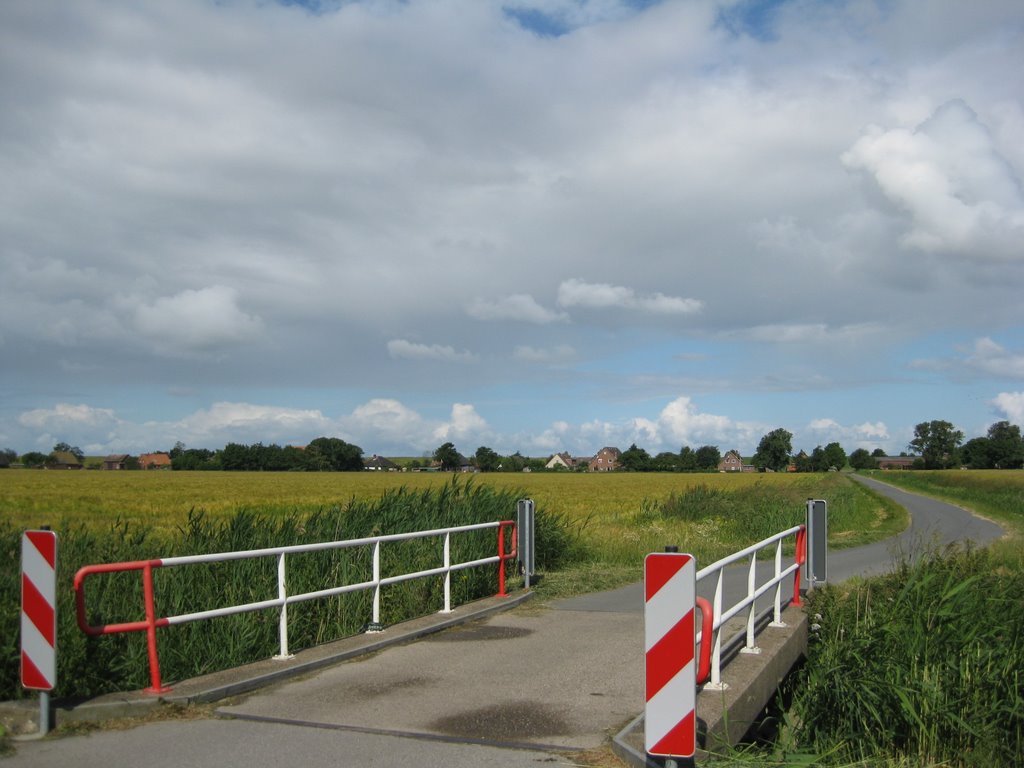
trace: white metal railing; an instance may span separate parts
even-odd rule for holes
[[[721,681],[722,628],[729,620],[746,610],[745,644],[741,652],[760,653],[756,643],[756,600],[774,589],[773,626],[785,626],[781,619],[782,607],[782,583],[788,576],[794,575],[792,604],[801,605],[800,594],[801,567],[806,559],[806,527],[799,524],[717,561],[699,570],[696,575],[697,582],[714,577],[716,581],[714,597],[710,607],[713,613],[710,642],[706,645],[704,635],[709,623],[705,619],[702,630],[697,633],[696,641],[701,647],[702,669],[707,668],[710,649],[710,669],[705,688],[721,690],[728,686]],[[723,582],[725,567],[749,558],[746,594],[732,606],[723,609]],[[774,563],[773,576],[761,585],[757,585],[757,553],[774,545]],[[796,539],[794,563],[783,569],[782,540],[794,535]],[[702,612],[707,609],[707,601],[698,598],[698,604],[704,603]]]
[[[380,629],[380,592],[382,587],[419,578],[444,576],[444,612],[451,612],[451,572],[497,563],[499,568],[499,596],[505,596],[505,562],[517,556],[516,525],[511,521],[496,521],[448,528],[339,541],[251,550],[85,566],[76,573],[74,581],[78,625],[82,631],[91,636],[137,631],[147,631],[151,680],[152,686],[147,691],[157,693],[169,690],[161,686],[156,641],[156,628],[273,608],[279,609],[280,653],[274,658],[289,659],[287,606],[301,602],[369,589],[374,590],[371,631]],[[156,617],[152,572],[154,568],[195,565],[265,557],[277,557],[277,597],[238,605],[222,607],[165,617]],[[286,559],[288,555],[356,547],[372,546],[372,576],[370,580],[352,584],[339,585],[300,594],[287,594]],[[134,570],[142,571],[146,620],[92,627],[87,621],[84,583],[89,575]],[[435,568],[383,577],[381,572],[380,546],[385,543],[444,536],[442,564]],[[451,534],[497,528],[497,555],[463,562],[451,562]],[[509,551],[505,551],[506,529],[512,532]]]

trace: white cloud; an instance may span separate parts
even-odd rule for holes
[[[916,359],[909,362],[909,367],[916,370],[959,373],[967,371],[978,375],[1002,378],[1024,378],[1024,354],[1012,352],[989,337],[981,337],[976,339],[970,347],[957,346],[956,350],[963,356],[957,357],[930,359]]]
[[[704,303],[695,299],[667,296],[661,293],[638,296],[632,288],[601,283],[591,283],[574,278],[562,282],[559,286],[557,300],[559,305],[564,307],[611,308],[633,309],[654,314],[692,314],[700,312]]]
[[[411,342],[403,339],[395,339],[387,342],[387,348],[391,357],[397,359],[422,360],[430,360],[446,362],[471,362],[476,360],[476,356],[468,351],[457,352],[453,347],[445,345],[428,345]]]
[[[135,308],[133,328],[144,337],[155,342],[162,348],[174,351],[202,352],[237,343],[251,341],[261,333],[264,324],[259,318],[245,313],[238,306],[237,290],[227,286],[218,285],[196,290],[185,290],[173,296],[159,298],[151,304],[140,304]]]
[[[406,406],[398,400],[387,398],[375,398],[353,409],[350,415],[341,418],[340,422],[345,432],[352,435],[357,444],[373,453],[383,451],[385,446],[412,446],[418,449],[425,449],[429,446],[424,437],[430,433],[431,429],[420,414]]]
[[[842,157],[848,168],[869,172],[885,196],[909,217],[909,229],[903,238],[906,245],[926,251],[952,252],[969,255],[979,260],[998,259],[1021,260],[1024,256],[1019,244],[1024,233],[1024,196],[1012,168],[996,149],[989,131],[980,122],[975,112],[959,99],[943,105],[915,130],[900,128],[886,130],[874,125]]]
[[[58,403],[51,409],[32,409],[18,416],[18,423],[27,428],[59,432],[68,429],[79,429],[83,427],[106,429],[119,422],[112,409],[98,408],[83,404]]]
[[[1024,378],[1024,354],[1015,354],[1008,351],[990,338],[984,337],[975,341],[973,351],[964,361],[967,366],[986,374],[999,377]]]
[[[518,360],[534,363],[560,364],[572,360],[577,356],[575,351],[570,345],[561,345],[551,348],[537,348],[527,345],[520,345],[515,348],[514,357]]]
[[[836,327],[831,327],[824,323],[763,325],[731,334],[762,343],[801,344],[830,344],[855,342],[879,333],[883,329],[879,324],[872,322]]]
[[[890,441],[891,437],[887,425],[883,422],[865,422],[854,425],[844,425],[835,419],[825,417],[811,420],[803,430],[797,430],[794,436],[794,450],[811,450],[815,446],[838,442],[848,451],[858,448],[874,448]]]
[[[333,427],[332,422],[317,409],[299,409],[268,405],[224,401],[214,403],[210,408],[197,411],[171,425],[166,425],[156,422],[147,424],[156,430],[177,429],[189,439],[181,438],[187,445],[190,441],[204,444],[235,441],[235,442],[280,440],[282,436],[289,436],[291,440],[300,440],[306,435],[316,436]]]
[[[735,438],[735,425],[728,417],[699,412],[689,397],[681,396],[666,405],[659,415],[656,434],[664,434],[663,441],[676,442],[693,446],[729,440]]]
[[[480,320],[502,320],[527,322],[541,325],[567,320],[568,314],[561,312],[557,312],[545,308],[538,304],[532,296],[525,294],[515,294],[492,301],[481,298],[474,299],[468,306],[466,311],[471,316]]]
[[[1005,416],[1006,419],[1017,425],[1024,426],[1024,392],[1002,392],[997,395],[992,402],[996,409]]]
[[[483,440],[488,431],[487,422],[477,413],[473,405],[460,403],[455,403],[452,407],[450,419],[447,423],[442,424],[435,429],[433,434],[436,439],[446,441],[451,441],[463,439],[468,439],[472,441]]]

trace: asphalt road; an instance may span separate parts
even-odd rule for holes
[[[0,768],[48,768],[58,766],[116,768],[120,766],[248,768],[286,764],[312,768],[411,765],[534,767],[541,765],[574,765],[572,751],[601,745],[643,709],[643,585],[631,585],[622,589],[518,609],[339,665],[298,680],[282,683],[220,706],[214,719],[154,722],[126,730],[19,743],[15,756],[0,761]],[[829,582],[887,570],[898,553],[967,538],[982,544],[1003,534],[1000,528],[950,505],[906,493],[874,481],[857,478],[908,508],[913,519],[910,529],[890,542],[829,553]],[[745,568],[729,573],[726,592],[745,588]]]

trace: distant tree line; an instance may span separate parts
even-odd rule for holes
[[[168,452],[175,470],[266,471],[363,471],[363,449],[338,438],[318,437],[304,447],[231,443],[219,450],[188,448],[180,441]],[[964,433],[948,421],[934,420],[917,424],[907,452],[899,455],[913,458],[912,469],[942,469],[958,467],[977,469],[1018,469],[1024,467],[1024,441],[1020,427],[1003,420],[990,426],[986,435],[964,442]],[[811,453],[792,454],[792,434],[781,427],[763,435],[750,462],[757,471],[784,471],[791,467],[798,472],[822,472],[850,466],[853,470],[878,468],[878,460],[887,454],[881,449],[858,448],[848,455],[838,442],[816,447]],[[454,471],[465,468],[485,472],[544,471],[547,459],[525,457],[519,452],[504,456],[487,446],[479,446],[471,458],[462,456],[452,442],[445,442],[428,458],[407,463],[409,469],[427,468]],[[626,472],[716,472],[723,457],[717,445],[684,446],[677,452],[661,452],[654,456],[634,443],[619,455],[619,468]],[[19,457],[13,449],[0,449],[0,468],[19,463],[29,468],[57,465],[63,456],[74,456],[80,464],[85,458],[80,448],[59,441],[50,453],[28,452]],[[586,471],[586,464],[581,462],[576,471]]]
[[[362,448],[337,438],[319,437],[303,447],[255,444],[249,445],[230,443],[218,451],[203,449],[189,449],[179,442],[169,452],[173,470],[274,471],[363,471]]]

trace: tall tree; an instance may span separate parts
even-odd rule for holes
[[[497,452],[490,448],[485,446],[481,446],[476,450],[475,457],[475,462],[478,469],[482,472],[489,472],[496,471],[501,462],[501,458]]]
[[[660,472],[676,472],[680,471],[680,458],[679,454],[672,452],[667,451],[658,453],[652,460],[651,465],[653,470]]]
[[[721,454],[717,446],[709,445],[702,445],[695,452],[695,465],[698,470],[709,471],[716,470],[721,460]]]
[[[877,460],[864,448],[858,448],[853,451],[849,457],[850,466],[854,469],[873,469],[877,468]]]
[[[1000,421],[990,426],[987,433],[991,461],[995,468],[1002,469],[1009,469],[1020,468],[1024,462],[1024,439],[1022,439],[1020,427],[1007,421]]]
[[[697,468],[696,452],[690,446],[683,446],[680,451],[679,458],[680,469],[684,471],[690,471]]]
[[[620,467],[626,471],[641,472],[650,471],[651,467],[651,458],[648,452],[633,443],[629,448],[621,453],[618,462]]]
[[[443,471],[453,471],[459,468],[461,458],[457,450],[452,442],[445,442],[434,451],[433,455],[433,459],[439,463]]]
[[[754,457],[754,464],[761,469],[770,469],[774,471],[782,471],[787,467],[792,449],[792,433],[782,428],[777,428],[762,437]]]
[[[923,458],[926,469],[941,469],[956,466],[959,461],[959,449],[964,437],[963,432],[956,429],[952,423],[942,420],[934,420],[917,424],[914,431],[915,437],[907,446]]]
[[[832,442],[825,446],[823,453],[823,466],[819,469],[822,471],[828,471],[834,467],[837,470],[842,470],[845,466],[847,462],[847,456],[845,451],[838,442]]]
[[[308,469],[324,471],[362,471],[364,467],[362,459],[363,451],[359,446],[348,443],[338,438],[319,437],[311,441],[306,447],[304,462]]]
[[[990,469],[994,467],[991,452],[991,442],[988,437],[976,437],[966,442],[960,449],[961,460],[964,465],[972,469]]]

